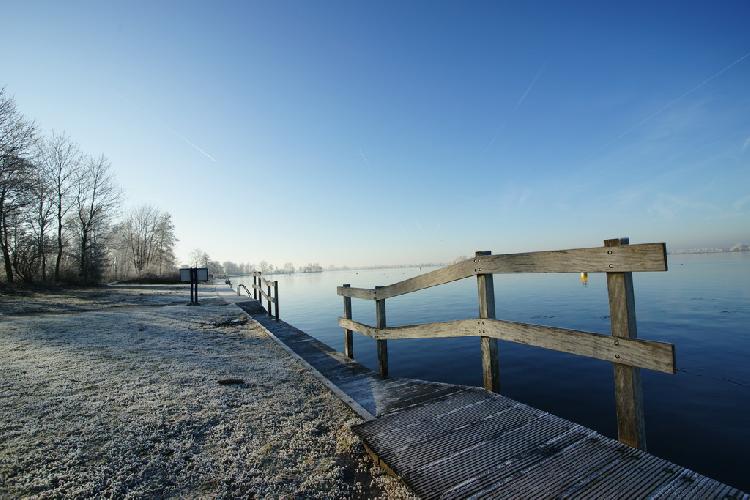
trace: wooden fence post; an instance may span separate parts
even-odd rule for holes
[[[381,376],[384,378],[388,378],[388,357],[387,340],[383,339],[376,340],[379,367]],[[378,329],[382,329],[386,327],[386,322],[385,299],[376,300],[376,326]],[[375,289],[377,294],[377,289],[382,288],[376,285]]]
[[[256,289],[257,283],[257,277],[255,272],[253,272],[253,299],[256,300],[258,299],[257,288]]]
[[[190,303],[191,305],[195,303],[194,281],[193,269],[191,267],[190,269],[190,276],[191,282],[190,287],[191,285],[190,294],[191,292],[190,299]]]
[[[344,329],[345,336],[344,341],[344,353],[347,357],[352,359],[354,358],[353,337],[353,332],[348,329]],[[344,304],[344,317],[347,319],[352,319],[351,297],[343,296]],[[349,288],[351,284],[342,284],[343,288]]]
[[[273,316],[272,315],[272,313],[271,304],[272,304],[271,299],[271,287],[270,282],[266,281],[267,289],[267,312],[269,317]]]
[[[483,336],[480,338],[483,375],[483,384],[485,389],[492,392],[500,393],[499,370],[498,345],[497,339]],[[477,274],[477,278],[479,309],[479,317],[483,319],[495,319],[495,307],[494,282],[492,274]],[[491,255],[491,251],[477,251],[475,254],[475,265],[478,269],[481,268],[478,257],[482,256]]]
[[[272,283],[274,283],[274,293],[275,315],[275,321],[278,322],[279,320],[279,306],[278,285],[278,281],[276,280]]]
[[[632,447],[646,450],[646,442],[642,388],[641,384],[640,369],[613,362],[614,374],[615,396],[619,441]],[[611,334],[615,337],[637,339],[634,292],[632,277],[632,273],[612,272],[607,274],[607,284],[610,310]],[[628,238],[604,240],[604,246],[613,248],[608,253],[617,251],[616,247],[629,244]]]

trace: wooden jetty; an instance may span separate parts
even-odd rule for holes
[[[474,258],[388,286],[363,289],[342,285],[337,292],[344,297],[344,316],[338,321],[344,329],[345,353],[341,353],[283,321],[262,309],[258,301],[235,296],[231,299],[247,311],[290,353],[307,366],[321,380],[366,421],[352,428],[378,463],[406,483],[420,498],[490,497],[495,498],[541,497],[634,498],[750,498],[741,491],[647,453],[639,369],[644,368],[669,373],[676,372],[673,345],[637,339],[632,271],[667,271],[666,251],[663,244],[628,245],[627,239],[607,240],[604,247],[496,256],[480,251]],[[498,338],[613,362],[619,441],[607,438],[593,430],[499,395]],[[612,336],[495,319],[493,274],[507,272],[607,272]],[[388,377],[387,340],[405,338],[450,337],[477,335],[482,353],[484,388],[472,387]],[[479,319],[387,328],[384,299],[472,276],[478,277]],[[356,331],[372,337],[378,342],[379,374],[354,361],[352,333]],[[373,300],[376,304],[376,327],[352,320],[351,297]]]

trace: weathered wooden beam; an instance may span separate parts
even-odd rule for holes
[[[413,325],[409,325],[394,327],[387,327],[382,329],[346,318],[340,317],[338,321],[340,326],[362,334],[375,339],[405,339],[428,338],[448,338],[468,336],[479,336],[479,320],[474,319],[466,320],[460,320]]]
[[[480,339],[483,379],[483,385],[486,390],[498,393],[500,392],[498,343],[497,339],[486,336],[481,336]],[[495,307],[494,282],[492,274],[477,274],[477,280],[479,311],[479,317],[482,319],[495,319]],[[491,251],[477,251],[474,257],[479,257],[491,255]]]
[[[271,286],[272,288],[273,284],[273,280],[268,280],[262,277],[260,277],[259,280],[259,284],[262,284],[260,285],[268,287]]]
[[[272,302],[271,287],[269,283],[267,286],[267,296],[266,294],[267,300],[267,310],[268,316],[272,316],[272,312],[271,307]],[[267,280],[263,280],[264,282]]]
[[[585,248],[512,254],[487,255],[479,256],[390,285],[381,287],[377,290],[361,288],[337,288],[338,295],[371,300],[384,299],[447,283],[475,275],[488,274],[519,273],[642,272],[667,271],[666,247],[664,243],[647,243],[614,248],[608,247]]]
[[[352,330],[344,328],[344,354],[351,359],[355,358],[354,357],[353,334]],[[348,319],[352,319],[352,308],[351,297],[345,296],[343,297],[344,305],[344,318]],[[349,288],[351,284],[345,284],[341,286],[344,288]]]
[[[667,271],[666,245],[662,243],[648,243],[617,248],[607,247],[585,248],[555,251],[548,251],[478,257],[476,273],[528,273],[630,272]]]
[[[273,300],[275,308],[275,321],[278,322],[280,318],[279,313],[278,287],[278,281],[274,280],[273,283]]]
[[[638,339],[618,338],[597,333],[494,319],[472,319],[382,328],[382,329],[344,318],[339,318],[339,326],[378,339],[446,338],[472,336],[483,336],[601,360],[624,365],[643,368],[671,374],[676,373],[673,344]]]
[[[383,339],[376,339],[377,351],[380,374],[385,379],[388,375],[388,357],[387,340]],[[380,329],[386,328],[386,322],[385,299],[376,300],[376,326]],[[376,293],[380,287],[375,287]]]
[[[474,264],[472,258],[464,261],[441,268],[397,283],[379,288],[376,292],[376,299],[392,297],[444,284],[465,278],[470,277],[474,274]]]
[[[263,299],[265,299],[269,302],[274,302],[275,298],[262,289],[263,288],[258,287],[259,294],[259,300],[262,302]],[[269,308],[269,315],[271,314]],[[270,309],[270,305],[269,303],[269,307]]]
[[[632,447],[647,450],[646,442],[644,408],[640,373],[640,369],[617,362],[614,362],[614,371],[615,399],[617,413],[618,435],[619,441]],[[611,333],[614,338],[633,340],[637,338],[634,291],[633,287],[632,272],[607,272],[607,283],[610,311]],[[604,240],[605,247],[617,251],[630,246],[627,238]]]
[[[632,339],[614,339],[610,336],[591,332],[498,320],[494,320],[481,327],[487,330],[482,334],[500,339],[593,358],[672,374],[676,373],[674,358],[674,345],[662,342]]]
[[[350,287],[337,287],[337,294],[341,296],[357,298],[371,300],[375,300],[375,290],[371,289],[356,288]]]

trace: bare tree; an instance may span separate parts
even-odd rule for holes
[[[76,206],[75,223],[79,239],[79,275],[83,282],[87,283],[92,277],[92,273],[100,271],[100,264],[98,260],[102,258],[102,251],[97,245],[104,236],[120,202],[121,194],[112,176],[110,163],[103,155],[97,158],[88,158],[81,169],[76,181],[77,187],[75,202]]]
[[[225,273],[232,275],[242,274],[242,267],[236,263],[231,261],[226,261],[221,264]]]
[[[300,271],[304,273],[313,273],[322,272],[322,265],[321,267],[319,263],[309,263],[301,268]]]
[[[218,275],[227,273],[226,272],[222,264],[217,261],[209,260],[206,265],[208,269],[209,274]]]
[[[111,247],[109,249],[109,273],[114,280],[119,280],[131,276],[130,270],[132,269],[132,260],[130,256],[130,250],[127,239],[126,221],[122,221],[112,226],[112,238],[110,238]]]
[[[196,248],[191,251],[189,257],[189,263],[191,267],[207,267],[211,259],[207,253],[200,249]]]
[[[13,212],[6,220],[6,227],[10,228],[9,235],[9,246],[14,275],[14,279],[19,278],[26,282],[32,282],[39,268],[39,260],[37,240],[32,229],[34,217],[34,211],[35,207],[33,203],[28,203],[19,210]]]
[[[52,209],[57,223],[57,237],[54,279],[59,282],[61,265],[65,246],[63,235],[65,218],[70,210],[75,204],[74,194],[75,182],[79,176],[82,163],[82,156],[78,146],[74,143],[64,134],[57,134],[53,132],[50,138],[39,141],[37,160],[48,179]]]
[[[10,250],[11,244],[11,230],[9,223],[21,208],[30,203],[29,190],[31,185],[30,176],[32,170],[31,165],[25,158],[34,139],[35,127],[33,123],[25,119],[21,113],[17,111],[15,100],[7,95],[4,88],[0,88],[0,247],[2,251],[7,281],[14,282],[13,263]]]
[[[39,146],[42,141],[38,141],[31,178],[31,188],[32,206],[28,218],[34,235],[36,250],[36,259],[41,269],[41,279],[46,282],[47,276],[47,269],[48,231],[53,222],[55,205],[54,194],[53,171],[49,168],[49,164],[44,161],[43,151]]]
[[[167,212],[161,212],[158,222],[155,243],[155,251],[158,264],[158,274],[161,275],[168,269],[171,271],[175,266],[176,258],[174,252],[174,247],[177,240],[175,233],[175,227],[171,215]]]
[[[126,235],[126,240],[130,250],[130,254],[134,268],[139,276],[143,273],[144,269],[148,268],[154,256],[154,242],[156,234],[159,215],[158,210],[147,204],[136,209],[128,218],[125,223]]]
[[[171,215],[148,205],[143,205],[133,211],[121,226],[121,230],[124,234],[124,239],[129,251],[129,255],[136,273],[139,275],[153,267],[158,266],[158,271],[160,275],[163,268],[172,266],[174,262],[174,254],[173,249],[176,239],[174,235],[174,226],[171,220]]]

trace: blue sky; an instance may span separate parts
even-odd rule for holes
[[[174,214],[181,262],[192,248],[201,247],[218,260],[343,264],[408,263],[446,260],[481,249],[504,252],[599,245],[604,238],[627,235],[635,242],[664,241],[672,248],[723,246],[750,240],[750,3],[746,2],[362,2],[304,1],[198,3],[178,2],[2,2],[1,83],[42,130],[67,131],[87,152],[109,156],[130,204],[151,203]]]

